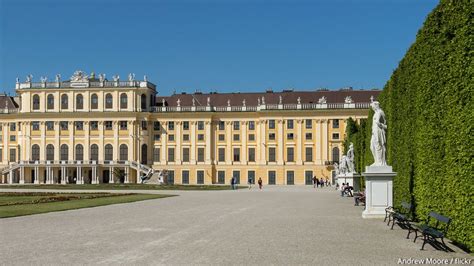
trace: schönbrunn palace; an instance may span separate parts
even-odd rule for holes
[[[371,98],[377,98],[379,90],[353,90],[349,88],[333,91],[326,90],[304,91],[284,90],[280,92],[267,91],[258,93],[213,93],[175,94],[164,97],[157,95],[156,86],[145,78],[139,82],[131,73],[124,81],[115,75],[112,81],[106,79],[104,75],[87,75],[81,71],[76,71],[70,80],[62,81],[58,74],[53,82],[41,77],[41,82],[34,82],[30,74],[25,82],[16,81],[16,96],[0,95],[0,153],[1,183],[65,184],[70,183],[140,183],[142,179],[153,179],[164,172],[166,183],[183,184],[229,184],[231,177],[235,177],[241,185],[247,183],[248,178],[255,180],[261,177],[265,184],[289,185],[294,184],[311,184],[313,176],[333,179],[332,163],[339,160],[342,153],[346,119],[350,117],[357,121],[367,118]]]

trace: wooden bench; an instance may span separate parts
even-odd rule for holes
[[[426,242],[430,242],[434,244],[439,243],[436,239],[441,239],[443,246],[444,251],[449,251],[449,249],[445,243],[444,238],[448,231],[451,220],[451,218],[441,215],[435,212],[431,211],[429,213],[425,223],[412,223],[409,229],[409,235],[411,232],[415,232],[415,236],[414,243],[418,236],[418,231],[423,236],[424,240],[421,250],[423,250]],[[434,226],[430,226],[430,220],[432,220],[436,221]]]
[[[393,213],[391,215],[391,220],[389,218],[389,221],[387,225],[389,225],[391,221],[392,223],[391,229],[393,230],[395,223],[398,223],[401,227],[405,229],[409,229],[411,227],[411,223],[414,222],[412,215],[412,213],[413,205],[404,201],[402,202],[401,203],[401,207],[398,209],[394,209]],[[409,238],[409,234],[408,233],[407,238]]]

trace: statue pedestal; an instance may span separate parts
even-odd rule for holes
[[[366,204],[365,209],[362,214],[362,218],[385,218],[385,209],[389,206],[393,206],[393,177],[396,176],[396,173],[392,171],[392,166],[366,166],[366,172],[362,173],[365,178],[365,182]]]
[[[343,183],[349,183],[350,186],[354,187],[354,191],[359,191],[360,189],[360,175],[357,173],[348,173],[344,174],[339,174],[337,177],[337,182],[341,188],[342,184]]]

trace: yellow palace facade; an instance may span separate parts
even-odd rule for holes
[[[58,74],[53,82],[43,78],[38,82],[33,82],[30,75],[25,82],[16,81],[16,96],[0,95],[0,163],[2,183],[62,184],[73,183],[81,184],[154,182],[160,178],[166,183],[183,184],[228,184],[233,176],[242,184],[262,178],[264,184],[286,185],[299,184],[310,184],[313,176],[333,180],[332,163],[340,160],[345,130],[345,120],[350,117],[356,120],[367,119],[370,99],[378,96],[379,90],[353,90],[349,88],[333,91],[326,90],[306,91],[285,90],[281,92],[266,91],[259,93],[214,93],[174,94],[170,96],[157,96],[156,86],[145,78],[137,81],[132,73],[123,81],[117,75],[111,80],[106,79],[104,74],[87,76],[83,71],[76,71],[70,80],[62,81]]]

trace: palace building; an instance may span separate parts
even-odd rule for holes
[[[348,88],[335,91],[329,90],[300,91],[286,90],[275,92],[271,90],[255,93],[214,93],[174,94],[170,96],[158,96],[155,85],[145,79],[139,82],[131,73],[125,81],[116,76],[110,81],[103,75],[87,74],[77,70],[69,80],[62,81],[58,74],[54,82],[42,77],[40,82],[33,82],[30,74],[25,82],[16,81],[16,96],[0,95],[0,163],[2,183],[64,184],[69,183],[140,183],[142,179],[155,179],[160,175],[164,176],[165,182],[177,184],[228,184],[233,176],[240,183],[245,185],[250,177],[254,181],[261,177],[265,184],[287,185],[298,184],[311,184],[313,176],[333,179],[332,163],[341,159],[346,120],[350,117],[357,121],[368,118],[370,100],[378,96],[380,90],[355,90]]]

